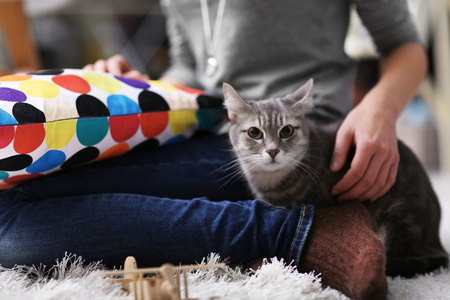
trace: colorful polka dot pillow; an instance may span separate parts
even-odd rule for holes
[[[157,81],[143,81],[119,77],[107,73],[87,72],[82,70],[64,69],[12,75],[0,77],[0,189],[4,189],[26,180],[42,176],[51,172],[119,155],[136,148],[151,148],[189,138],[197,130],[214,130],[224,121],[226,115],[222,107],[222,100],[205,95],[202,91],[165,85]]]

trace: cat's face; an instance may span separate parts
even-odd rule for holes
[[[228,115],[232,123],[230,130],[230,139],[242,167],[245,173],[268,172],[295,168],[300,162],[306,152],[308,144],[308,131],[304,116],[308,105],[312,100],[311,92],[312,86],[312,79],[295,92],[283,98],[254,101],[244,101],[231,86],[224,84],[225,104],[228,110]]]

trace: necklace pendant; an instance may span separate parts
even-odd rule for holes
[[[213,57],[212,56],[208,58],[206,62],[205,74],[209,77],[212,77],[216,72],[218,68],[218,64],[217,60]]]

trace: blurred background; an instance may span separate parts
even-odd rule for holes
[[[10,7],[13,2],[21,2],[39,58],[40,68],[79,68],[99,58],[105,58],[120,53],[127,57],[135,67],[141,71],[149,73],[154,79],[168,66],[167,47],[165,29],[165,21],[160,9],[159,0],[24,0],[20,1],[12,0],[0,0],[0,11],[3,10],[2,5]],[[0,69],[15,69],[11,64],[11,59],[8,55],[4,39],[2,41],[0,32]],[[18,33],[17,40],[22,37]]]
[[[135,68],[157,79],[169,64],[167,41],[165,31],[165,20],[157,0],[0,0],[0,75],[25,70],[59,68],[79,68],[100,58],[106,58],[118,53],[124,55]],[[430,172],[442,171],[450,173],[450,21],[450,0],[409,0],[410,9],[415,19],[421,37],[427,48],[430,64],[429,74],[420,91],[402,115],[398,123],[398,132],[401,139],[410,145]],[[355,101],[376,82],[378,71],[375,49],[367,32],[353,12],[345,51],[360,63],[354,89]]]

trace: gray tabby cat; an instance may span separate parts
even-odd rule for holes
[[[282,98],[257,101],[244,101],[230,85],[224,84],[225,104],[232,124],[229,135],[243,173],[256,197],[271,204],[288,207],[295,203],[309,203],[319,207],[333,206],[337,201],[331,194],[331,187],[340,180],[348,168],[349,164],[340,173],[332,173],[329,169],[338,124],[319,127],[317,120],[308,109],[312,104],[312,92],[313,82],[310,80],[294,93]],[[372,216],[377,234],[383,241],[387,254],[387,276],[399,275],[410,277],[417,273],[428,272],[440,267],[448,265],[448,257],[439,240],[440,206],[426,173],[417,159],[405,145],[399,142],[400,161],[396,183],[386,195],[371,203],[366,204]]]

